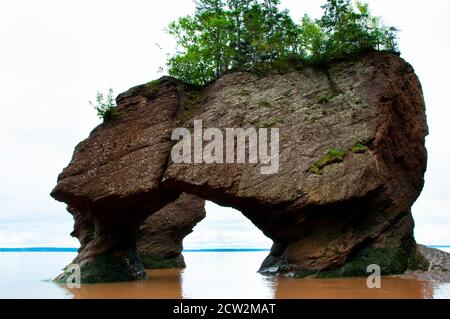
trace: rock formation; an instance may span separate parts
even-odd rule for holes
[[[187,193],[239,210],[275,242],[271,251],[261,268],[262,272],[299,276],[344,276],[365,275],[368,264],[380,264],[383,274],[399,273],[423,265],[423,259],[417,251],[413,233],[414,224],[410,209],[422,190],[427,159],[425,144],[427,129],[424,102],[420,83],[411,66],[397,56],[376,51],[353,59],[315,67],[296,64],[251,73],[241,72],[230,73],[205,87],[193,87],[169,78],[136,87],[117,97],[119,117],[97,127],[88,138],[77,146],[70,164],[60,175],[51,196],[67,204],[76,217],[75,234],[83,244],[76,260],[81,264],[82,273],[99,275],[103,281],[138,279],[145,276],[136,251],[136,241],[140,227],[147,218],[178,198],[181,193]],[[203,128],[280,128],[280,164],[278,174],[261,175],[261,164],[175,164],[171,159],[171,151],[176,142],[171,140],[173,130],[179,127],[192,128],[194,119],[203,120]]]
[[[186,266],[182,254],[183,247],[182,243],[184,238],[192,232],[194,226],[204,218],[206,214],[204,206],[206,202],[202,199],[193,195],[183,194],[174,202],[169,204],[156,213],[147,218],[141,227],[138,236],[137,247],[143,267],[147,269],[172,268],[183,268]]]
[[[418,245],[418,250],[426,260],[428,263],[428,269],[426,266],[422,269],[411,269],[403,274],[397,276],[406,279],[413,279],[421,281],[435,282],[450,283],[450,253],[440,250],[432,248],[427,247],[422,245]]]

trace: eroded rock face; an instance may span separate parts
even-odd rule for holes
[[[383,274],[398,273],[422,265],[413,236],[413,222],[410,209],[422,190],[427,159],[424,143],[427,132],[424,101],[420,84],[411,66],[395,55],[374,52],[350,61],[340,62],[321,67],[307,67],[296,65],[281,73],[275,71],[263,76],[239,72],[226,75],[204,88],[190,87],[169,78],[163,78],[158,85],[144,85],[132,89],[117,98],[119,117],[96,128],[87,139],[76,147],[72,161],[59,177],[51,196],[68,204],[83,219],[78,228],[88,220],[95,228],[95,235],[81,250],[78,259],[83,262],[111,255],[129,261],[128,256],[134,256],[137,235],[144,220],[185,193],[238,209],[275,242],[272,251],[262,266],[261,272],[288,274],[301,277],[313,274],[328,276],[365,275],[367,264],[380,264]],[[262,175],[259,164],[174,164],[169,157],[172,149],[171,132],[178,127],[192,128],[194,119],[202,120],[204,128],[224,128],[275,127],[280,129],[280,168],[278,174]],[[130,277],[140,278],[139,273],[131,266]]]
[[[140,228],[137,245],[139,254],[144,268],[148,269],[171,268],[183,268],[186,266],[183,257],[181,253],[183,249],[183,240],[187,235],[191,233],[196,224],[205,218],[206,214],[205,209],[205,201],[199,197],[187,194],[182,194],[177,200],[169,204],[156,213],[147,218]]]

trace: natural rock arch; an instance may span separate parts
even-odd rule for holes
[[[70,210],[76,217],[75,234],[83,243],[76,261],[80,263],[84,282],[114,281],[145,278],[145,274],[136,252],[136,240],[140,225],[151,215],[177,199],[181,193],[188,193],[239,210],[275,243],[260,271],[303,276],[314,274],[325,276],[365,275],[367,265],[375,263],[381,266],[383,274],[400,273],[421,263],[413,236],[413,221],[410,209],[422,190],[427,157],[424,144],[427,131],[424,103],[420,84],[411,66],[396,55],[373,52],[354,59],[317,67],[294,65],[262,75],[239,72],[231,73],[202,88],[189,86],[170,78],[161,78],[160,83],[135,87],[117,97],[119,117],[96,128],[87,139],[77,146],[71,162],[59,177],[51,196],[68,204]],[[276,127],[280,128],[280,169],[278,174],[260,175],[260,164],[174,164],[170,159],[172,146],[171,134],[176,127],[192,128],[193,119],[202,119],[204,127]]]

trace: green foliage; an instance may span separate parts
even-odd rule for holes
[[[368,147],[360,143],[359,143],[354,146],[353,146],[351,150],[352,152],[357,154],[361,153],[365,153],[368,149]]]
[[[334,163],[338,163],[343,161],[347,154],[345,151],[340,150],[333,148],[326,154],[326,155],[316,162],[311,166],[309,171],[312,173],[316,174],[321,175],[323,174],[323,170],[325,167]]]
[[[152,89],[156,88],[156,86],[161,82],[158,80],[153,80],[151,81],[146,84],[147,88]]]
[[[387,27],[382,24],[379,17],[373,17],[370,13],[368,5],[357,1],[355,7],[350,0],[328,0],[326,4],[322,7],[325,12],[322,18],[317,22],[326,35],[324,41],[325,49],[320,58],[328,60],[332,59],[336,59],[346,55],[351,55],[370,50],[384,50],[398,52],[396,39],[397,37],[397,29],[392,27]]]
[[[332,96],[327,95],[323,95],[318,98],[318,103],[323,104],[325,104],[329,102],[332,98]]]
[[[178,46],[176,53],[167,60],[169,74],[185,82],[200,85],[206,84],[232,69],[239,69],[253,71],[268,63],[272,64],[278,61],[286,61],[293,58],[297,61],[321,63],[370,50],[382,50],[397,52],[397,28],[383,26],[380,18],[372,16],[367,5],[356,1],[354,6],[350,0],[328,0],[323,7],[324,13],[321,19],[315,20],[306,15],[297,24],[290,16],[289,11],[279,9],[280,0],[198,0],[195,14],[181,18],[168,26],[168,33],[176,38]]]
[[[105,101],[105,99],[104,94],[100,92],[97,92],[96,100],[96,104],[90,101],[91,106],[97,111],[97,114],[99,118],[103,119],[104,123],[110,121],[114,119],[118,116],[118,113],[116,108],[116,104],[113,97],[113,90],[109,88],[108,94]]]

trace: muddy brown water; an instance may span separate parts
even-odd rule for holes
[[[382,278],[382,284],[381,289],[367,289],[366,278],[336,279],[304,279],[280,278],[264,278],[265,285],[261,288],[266,293],[265,298],[290,299],[382,299],[428,299],[434,297],[436,284],[411,280],[395,278]],[[145,281],[129,283],[82,285],[81,289],[68,289],[74,298],[107,298],[120,299],[124,298],[153,299],[167,298],[171,299],[196,298],[197,291],[191,287],[183,288],[183,270],[150,270],[151,278]],[[209,287],[211,291],[205,290],[205,286],[202,285],[200,296],[215,296],[219,298],[236,298],[236,294],[232,290],[228,291],[229,286],[217,285],[212,281]],[[237,285],[234,289],[240,289]],[[218,295],[217,290],[221,291]]]
[[[413,299],[436,298],[450,298],[450,284],[440,284],[395,278],[383,277],[381,281],[381,289],[368,289],[366,283],[366,278],[336,279],[303,279],[281,278],[260,275],[257,271],[267,252],[193,252],[184,254],[187,265],[185,270],[149,270],[150,278],[144,281],[126,283],[83,285],[78,289],[69,289],[64,285],[57,285],[50,280],[60,273],[62,268],[73,260],[75,253],[0,253],[0,298],[42,298],[46,299],[75,298],[128,298],[151,299],[171,298],[238,299],[265,299],[280,298],[284,299],[323,298],[403,298]]]

